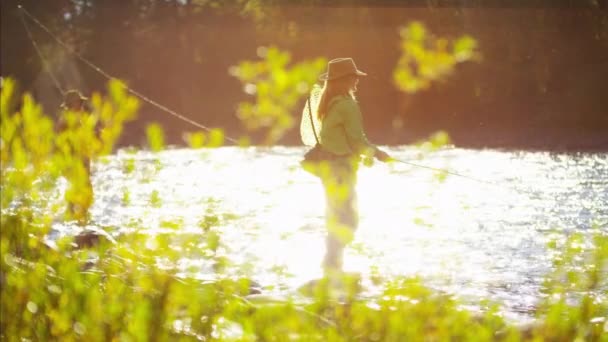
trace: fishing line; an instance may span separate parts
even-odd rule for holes
[[[24,14],[46,32],[61,46],[72,55],[104,77],[109,80],[113,79],[117,79],[93,63],[76,52],[54,34],[51,31],[51,30],[42,23],[22,6],[18,4],[18,9],[22,10],[20,13],[22,21],[30,39],[35,46],[37,45],[30,32],[25,19]],[[212,129],[181,114],[153,100],[125,84],[123,84],[126,90],[142,100],[167,113],[208,132],[212,131]],[[238,140],[225,135],[224,136],[225,139],[233,143],[238,144]],[[55,77],[51,76],[54,80],[58,89],[63,92],[61,87]],[[46,61],[41,53],[38,53],[44,64],[47,65]],[[53,73],[48,68],[49,74]]]
[[[445,169],[437,168],[419,164],[409,162],[399,159],[391,158],[390,161],[397,162],[408,165],[426,169],[451,175],[463,178],[480,183],[490,185],[504,189],[508,189],[520,193],[522,193],[539,198],[540,196],[538,191],[517,188],[495,182],[474,177],[462,174],[452,171]]]
[[[49,64],[44,56],[41,51],[37,43],[33,37],[33,35],[28,25],[24,16],[23,17],[23,12],[20,12],[20,18],[24,26],[28,36],[36,52],[41,60],[43,67],[47,72],[51,78],[55,86],[63,96],[65,90],[61,87],[60,83],[52,71]],[[21,8],[21,6],[18,7]]]
[[[432,167],[409,162],[393,158],[392,161],[420,168],[422,168],[451,175],[456,176],[480,183],[511,190],[519,193],[523,193],[532,196],[539,197],[538,191],[520,189],[490,181],[462,174],[445,169],[437,168]],[[386,80],[371,75],[367,77],[369,77],[374,81],[381,82],[393,85],[393,84]]]

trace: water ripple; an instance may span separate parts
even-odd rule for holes
[[[374,270],[386,275],[416,275],[425,278],[430,285],[464,298],[489,299],[503,303],[507,316],[529,315],[539,297],[543,277],[551,268],[551,256],[546,247],[548,240],[575,232],[608,231],[608,154],[557,154],[538,152],[450,149],[427,153],[407,146],[388,149],[397,158],[437,168],[443,168],[498,184],[494,186],[451,175],[441,182],[432,171],[405,165],[377,165],[372,168],[362,168],[358,185],[361,223],[355,240],[346,253],[345,269],[367,274]],[[124,233],[136,222],[145,227],[148,234],[159,234],[167,222],[179,222],[182,228],[174,234],[196,233],[201,220],[209,213],[230,218],[218,222],[227,257],[247,270],[259,283],[283,282],[287,286],[297,286],[303,281],[319,275],[324,246],[324,202],[322,189],[318,181],[300,169],[298,163],[304,149],[288,147],[261,148],[225,148],[200,150],[180,149],[157,153],[143,152],[131,153],[121,152],[95,165],[94,182],[96,201],[92,210],[94,221]],[[178,266],[187,273],[203,279],[211,270],[210,265],[198,259],[186,257]],[[290,276],[276,278],[277,267]],[[517,189],[533,190],[537,196]]]

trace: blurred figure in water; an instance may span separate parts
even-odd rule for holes
[[[320,76],[320,80],[324,81],[316,113],[317,130],[319,143],[326,156],[320,165],[317,173],[320,177],[325,191],[326,203],[326,225],[327,229],[326,246],[326,252],[323,262],[323,267],[326,273],[342,271],[343,255],[345,246],[353,240],[354,234],[358,226],[358,214],[356,188],[358,167],[362,159],[371,161],[374,157],[381,161],[387,161],[391,159],[389,155],[369,142],[364,132],[361,112],[354,95],[360,78],[367,74],[358,70],[352,58],[339,58],[329,61],[327,72]]]
[[[88,98],[84,96],[77,90],[73,89],[65,91],[63,103],[59,107],[64,110],[68,110],[76,112],[83,112],[87,110],[87,104]]]
[[[67,218],[76,220],[81,224],[87,223],[89,219],[89,209],[93,201],[93,191],[91,179],[91,160],[97,139],[95,132],[96,118],[88,113],[88,98],[84,96],[77,90],[68,90],[64,95],[64,100],[60,107],[60,114],[58,124],[58,135],[57,144],[65,159],[64,177],[68,180],[69,184],[65,197],[68,204],[67,213]]]

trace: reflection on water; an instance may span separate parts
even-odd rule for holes
[[[451,175],[442,181],[432,171],[403,164],[377,164],[371,168],[362,168],[358,187],[361,224],[354,242],[346,251],[344,269],[368,274],[373,270],[385,276],[401,275],[422,277],[432,287],[454,293],[466,300],[491,299],[504,305],[506,314],[513,316],[528,313],[538,299],[542,278],[550,268],[550,256],[545,246],[550,238],[562,238],[572,231],[590,232],[595,229],[608,229],[608,154],[587,154],[577,155],[449,149],[428,153],[411,148],[391,148],[391,154],[403,160],[449,170],[503,185],[494,186]],[[200,234],[200,220],[208,214],[218,215],[222,240],[222,250],[236,266],[234,272],[251,276],[263,285],[277,285],[293,288],[320,274],[320,265],[324,249],[324,199],[319,181],[299,168],[302,148],[224,148],[208,150],[171,150],[156,154],[141,152],[134,154],[120,153],[95,166],[94,184],[97,198],[92,213],[95,222],[104,227],[115,227],[113,234],[128,233],[131,222],[138,222],[150,234],[166,231],[166,222],[179,222],[182,226],[175,234]],[[197,257],[185,257],[179,266],[186,274],[203,278],[211,272],[210,266]],[[152,205],[155,196],[160,199],[160,205]],[[136,167],[129,173],[129,164]]]

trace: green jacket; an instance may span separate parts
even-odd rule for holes
[[[363,128],[362,115],[359,106],[355,100],[348,96],[336,96],[328,103],[328,112],[322,123],[319,138],[323,149],[333,154],[341,156],[350,155],[362,155],[373,156],[376,149],[367,139]]]

